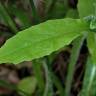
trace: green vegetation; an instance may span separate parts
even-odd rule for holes
[[[78,3],[77,8],[73,9],[69,7],[67,0],[60,0],[62,1],[54,0],[45,0],[45,6],[44,15],[42,11],[43,16],[45,17],[41,18],[37,8],[33,1],[35,0],[29,0],[28,2],[24,0],[23,5],[25,2],[25,6],[30,5],[30,12],[25,14],[25,12],[22,7],[19,11],[18,9],[19,9],[14,2],[14,6],[10,9],[12,5],[13,1],[8,4],[9,6],[4,6],[4,2],[0,2],[0,16],[3,20],[6,25],[10,28],[11,32],[16,33],[11,38],[7,40],[5,44],[0,48],[0,63],[12,63],[17,65],[18,64],[25,61],[32,61],[32,64],[35,75],[32,77],[24,78],[19,84],[15,86],[17,88],[15,88],[21,96],[55,96],[56,92],[57,92],[58,96],[70,96],[76,64],[78,60],[82,46],[86,43],[88,50],[88,54],[82,83],[83,82],[81,90],[78,92],[78,96],[96,96],[96,43],[96,0],[79,0]],[[65,82],[67,82],[63,85],[58,77],[52,70],[52,63],[59,52],[63,50],[67,46],[69,45],[72,44],[71,56],[70,57],[69,62],[66,79]],[[20,23],[19,28],[17,28],[16,23],[17,22],[13,20],[11,16],[12,14],[15,15],[17,19],[18,18]],[[32,23],[30,21],[31,17],[34,19]],[[32,13],[29,17],[30,17],[30,18],[27,17],[29,13]],[[57,90],[58,91],[54,91],[54,86],[55,86]],[[42,69],[44,72],[44,74],[42,74]],[[13,10],[11,14],[10,10]],[[50,19],[56,19],[54,20],[48,20]],[[17,1],[15,0],[14,0],[15,3]],[[64,3],[62,6],[62,2]],[[55,8],[57,8],[56,12]],[[14,12],[15,9],[16,12]],[[18,31],[21,30],[23,31]]]

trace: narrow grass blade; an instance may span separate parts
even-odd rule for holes
[[[7,9],[6,8],[2,2],[0,2],[0,12],[4,20],[8,25],[11,29],[12,31],[12,32],[16,33],[18,30],[17,31],[16,25],[13,20],[8,13]]]
[[[39,23],[40,22],[40,18],[38,14],[35,6],[33,0],[29,0],[30,2],[31,7],[32,11],[32,15],[35,20],[34,19],[35,23]]]
[[[58,0],[52,0],[47,10],[46,11],[47,14],[50,13],[53,9],[57,1]]]
[[[64,89],[62,84],[58,77],[52,72],[51,73],[52,81],[56,88],[57,88],[59,96],[64,96],[64,90],[66,89]]]
[[[52,70],[52,65],[53,61],[56,56],[56,54],[59,52],[55,53],[52,55],[52,54],[48,56],[46,56],[45,60],[46,58],[46,64],[48,64],[44,66],[49,66],[47,68],[49,72],[46,72],[50,74],[48,74],[49,80],[50,81],[52,81],[48,83],[51,87],[52,88],[48,87],[50,88],[52,93],[54,93],[52,92],[53,90],[53,85],[57,88],[58,92],[59,93],[55,92],[57,93],[55,94],[59,94],[59,96],[64,96],[64,89],[62,84],[58,77],[56,76]],[[51,94],[51,95],[52,96],[54,95]],[[46,67],[45,68],[46,70]],[[49,95],[49,96],[50,96],[50,95]]]
[[[84,78],[82,91],[80,92],[80,96],[96,96],[96,65],[91,63],[93,62],[92,61],[90,57],[89,56],[86,64],[86,68]]]
[[[29,27],[30,25],[31,27],[31,22],[29,16],[28,18],[27,12],[24,12],[26,11],[21,8],[19,8],[15,5],[9,4],[8,8],[11,14],[15,15],[17,19],[18,18],[20,21],[20,22],[22,25],[21,24],[22,28],[20,29],[24,29]]]
[[[84,37],[82,36],[81,36],[75,40],[73,46],[71,55],[70,60],[69,66],[68,69],[68,73],[66,81],[65,94],[65,96],[70,96],[70,93],[72,81],[74,73],[75,65],[78,59],[81,47],[82,46],[85,36]]]

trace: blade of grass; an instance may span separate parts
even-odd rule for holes
[[[58,0],[52,0],[51,5],[50,3],[49,7],[46,12],[47,14],[51,12],[53,9],[57,1]]]
[[[10,4],[9,4],[8,8],[10,12],[11,13],[15,15],[20,21],[22,24],[22,28],[20,29],[24,29],[30,26],[31,24],[30,19],[28,17],[27,12],[24,11],[26,10],[21,9],[14,5]]]
[[[85,76],[84,74],[84,76],[83,87],[79,95],[82,96],[95,96],[96,94],[96,90],[95,92],[96,88],[96,66],[94,63],[93,65],[91,59],[89,56],[86,64]],[[95,87],[94,88],[94,86],[95,86]]]
[[[46,1],[46,5],[45,14],[46,14],[45,18],[48,19],[49,19],[51,15],[50,12],[51,14],[53,10],[57,1],[58,0],[48,0],[50,1]]]
[[[48,56],[47,55],[45,59],[47,64],[47,65],[49,68],[50,72],[49,76],[50,74],[51,84],[51,90],[52,88],[52,84],[56,85],[55,86],[58,90],[60,96],[64,96],[64,89],[59,79],[54,73],[53,71],[52,73],[52,64],[54,59],[59,52],[60,51],[57,52],[52,54]],[[51,96],[53,96],[52,94]]]
[[[64,90],[63,86],[60,81],[58,77],[52,72],[51,73],[52,80],[59,93],[59,96],[64,96]]]
[[[74,73],[75,65],[78,59],[81,47],[85,38],[85,36],[81,36],[75,40],[73,44],[72,53],[71,52],[70,62],[68,68],[68,72],[66,81],[65,92],[65,96],[70,96],[71,86]]]
[[[35,23],[39,23],[40,22],[40,18],[37,11],[35,6],[33,0],[29,0],[30,2],[32,13],[33,18],[35,22]]]
[[[18,32],[17,27],[16,29],[16,25],[13,20],[8,13],[6,8],[2,2],[0,2],[0,12],[2,16],[4,19],[4,20],[8,25],[11,29],[13,33],[14,31],[14,33]]]

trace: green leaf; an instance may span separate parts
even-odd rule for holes
[[[69,44],[74,39],[83,34],[87,30],[89,26],[85,21],[77,19],[73,19],[67,18],[66,19],[50,20],[46,22],[42,23],[38,25],[36,25],[18,33],[17,35],[8,40],[0,50],[0,63],[7,63],[5,62],[12,63],[19,63],[23,61],[28,61],[48,55],[55,51],[56,51],[61,48]]]
[[[96,64],[96,33],[94,32],[89,32],[87,39],[87,45],[90,53],[92,57],[93,64]]]
[[[19,82],[18,87],[18,89],[28,94],[32,94],[35,90],[36,89],[37,81],[35,77],[28,77],[26,78],[25,78]]]
[[[95,8],[96,0],[79,0],[78,5],[79,16],[82,18],[83,17],[85,17],[89,15],[94,15],[95,11]]]

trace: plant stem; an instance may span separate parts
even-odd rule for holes
[[[50,89],[52,89],[52,84],[50,72],[48,68],[48,64],[43,60],[43,66],[45,71],[45,75],[46,81],[45,90],[43,96],[53,96],[53,92],[51,91],[54,91]]]
[[[4,6],[2,2],[0,2],[0,12],[5,21],[11,29],[13,33],[14,31],[14,33],[18,32],[18,30],[14,21],[10,16],[7,11],[6,7]]]
[[[80,50],[82,46],[85,36],[81,36],[75,40],[73,44],[72,53],[71,52],[70,62],[68,68],[68,73],[66,81],[65,92],[65,96],[70,96],[71,86],[74,73],[75,65],[77,61],[79,56]]]

